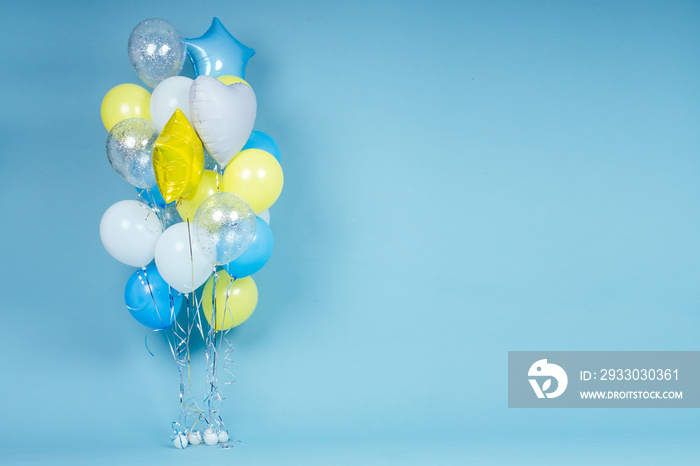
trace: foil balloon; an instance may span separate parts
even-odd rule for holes
[[[191,237],[191,224],[183,222],[171,226],[163,232],[155,246],[155,263],[163,279],[173,288],[182,293],[189,293],[200,287],[213,272],[213,267],[202,253],[197,244]]]
[[[193,222],[197,210],[203,201],[212,195],[220,191],[220,187],[223,183],[222,177],[217,172],[210,170],[204,170],[199,185],[193,198],[189,200],[185,199],[182,200],[177,207],[179,214],[183,220]]]
[[[283,186],[283,173],[279,162],[268,152],[258,149],[248,149],[239,153],[224,170],[224,191],[236,193],[243,197],[249,203],[256,213],[261,213],[273,205],[281,193]]]
[[[201,178],[204,164],[204,155],[201,141],[183,113],[177,109],[162,131],[155,142],[152,156],[155,179],[165,202],[169,203],[180,198],[193,198]]]
[[[206,199],[199,207],[194,218],[193,230],[195,240],[205,257],[214,265],[224,265],[241,255],[251,243],[255,235],[257,223],[255,214],[252,209],[244,199],[234,193],[218,192]]]
[[[232,278],[226,271],[222,270],[211,277],[205,285],[202,296],[202,309],[209,324],[217,331],[223,331],[239,325],[248,319],[255,309],[258,299],[258,291],[254,280],[250,277],[238,279]]]
[[[131,33],[128,43],[128,56],[133,67],[143,82],[151,87],[156,87],[159,83],[167,78],[178,75],[182,69],[187,51],[184,38],[172,24],[162,19],[152,18],[143,21],[136,26]]]
[[[192,118],[192,122],[206,149],[221,167],[225,167],[230,161],[243,147],[251,134],[256,116],[257,106],[255,94],[250,86],[242,83],[233,84],[228,86],[216,79],[209,76],[200,76],[194,80],[190,90],[190,111]]]
[[[274,243],[271,229],[265,221],[258,216],[256,219],[256,232],[251,243],[241,255],[234,260],[224,266],[225,270],[233,277],[240,278],[249,276],[257,272],[266,264],[270,257],[272,252]]]
[[[161,276],[155,265],[150,265],[134,272],[127,282],[124,295],[127,308],[133,317],[142,324],[150,328],[158,330],[167,328],[174,322],[182,306],[183,298],[181,294],[174,292]]]
[[[252,132],[248,140],[242,149],[242,150],[251,149],[258,149],[266,151],[275,157],[279,163],[281,162],[280,151],[276,143],[270,136],[263,132],[259,131],[252,131]]]
[[[107,209],[100,222],[100,238],[104,247],[110,255],[122,263],[135,267],[143,267],[154,259],[156,245],[163,231],[160,220],[154,211],[148,205],[132,200],[125,200],[116,203]]]
[[[158,132],[151,121],[143,118],[128,118],[117,123],[111,129],[106,142],[106,152],[109,161],[114,170],[128,182],[138,188],[147,189],[155,184],[156,179],[151,161],[153,146],[158,136]]]
[[[245,68],[250,58],[255,54],[255,50],[244,45],[232,36],[216,16],[209,28],[202,36],[186,40],[187,53],[192,63],[196,76],[207,75],[215,77],[229,75],[244,77]]]
[[[189,121],[191,121],[189,106],[189,91],[193,80],[183,76],[174,76],[166,79],[156,86],[151,96],[149,106],[151,118],[158,129],[162,129],[172,116],[176,109],[181,110]]]
[[[111,89],[105,96],[102,101],[101,108],[101,117],[106,130],[110,131],[115,124],[122,120],[135,117],[140,118],[150,119],[150,103],[151,95],[149,91],[142,87],[134,84],[121,84]]]

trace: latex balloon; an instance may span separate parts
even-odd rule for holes
[[[129,60],[142,81],[151,87],[156,87],[159,83],[167,78],[178,75],[183,68],[186,52],[185,40],[172,24],[162,19],[152,18],[143,21],[136,26],[131,33],[128,43],[128,52]]]
[[[166,206],[166,203],[161,194],[156,184],[152,187],[145,189],[140,188],[136,188],[139,198],[150,205],[152,207],[159,207],[161,208]]]
[[[218,443],[218,436],[216,432],[215,432],[210,428],[209,428],[204,431],[203,436],[204,443],[207,445],[212,446]]]
[[[256,215],[260,218],[269,226],[270,224],[270,213],[269,209],[258,214]]]
[[[188,438],[189,444],[194,445],[199,445],[202,441],[202,436],[200,432],[198,431],[190,431],[188,435]]]
[[[281,161],[279,148],[274,140],[270,136],[263,132],[259,131],[252,131],[251,135],[242,150],[251,149],[258,149],[263,150],[271,154],[279,161]]]
[[[177,208],[179,214],[183,220],[192,222],[193,221],[198,208],[202,202],[215,193],[219,192],[219,187],[224,183],[221,177],[217,172],[209,170],[204,170],[195,195],[191,200],[187,200],[183,199],[179,204]]]
[[[185,434],[179,433],[177,434],[176,434],[174,439],[172,440],[174,445],[177,449],[183,449],[187,448],[188,444],[188,438]]]
[[[213,272],[213,267],[201,252],[196,242],[191,237],[191,224],[183,222],[171,226],[161,234],[155,248],[155,263],[163,279],[176,290],[182,293],[189,293],[200,287]]]
[[[110,131],[115,124],[125,119],[134,117],[141,118],[150,119],[150,103],[151,95],[149,91],[142,87],[134,84],[120,84],[109,91],[102,100],[101,109],[101,115],[103,123],[106,129]]]
[[[233,75],[243,78],[247,62],[255,54],[254,50],[242,44],[230,34],[216,16],[209,28],[201,37],[186,39],[187,53],[192,63],[196,76],[207,75],[215,77],[226,75]]]
[[[211,277],[207,282],[203,290],[202,299],[202,308],[208,323],[213,326],[216,331],[226,330],[239,325],[248,319],[255,309],[258,298],[257,286],[251,277],[236,279],[230,277],[226,271],[222,270]],[[214,280],[216,280],[216,291],[214,294]],[[213,296],[215,296],[215,305],[214,301]]]
[[[224,191],[236,193],[246,199],[256,213],[266,210],[278,199],[283,187],[283,173],[279,162],[268,152],[258,149],[248,149],[239,153],[231,162],[224,171]]]
[[[190,90],[190,110],[194,127],[199,135],[206,149],[221,167],[225,167],[229,162],[244,146],[252,131],[256,115],[257,106],[255,94],[249,86],[241,83],[228,86],[214,78],[207,76],[201,76],[194,80]]]
[[[225,76],[218,76],[217,79],[223,83],[227,85],[242,83],[247,85],[250,86],[248,82],[241,78],[237,76],[227,75],[223,75]]]
[[[249,276],[257,272],[266,264],[270,257],[273,249],[273,237],[271,229],[263,219],[256,217],[256,232],[251,243],[243,253],[236,259],[225,265],[225,270],[233,277],[240,278]]]
[[[177,108],[181,110],[189,121],[191,121],[189,105],[189,92],[193,80],[183,76],[174,76],[164,80],[154,88],[150,101],[150,112],[151,118],[157,129],[161,130],[170,119]]]
[[[151,156],[158,133],[151,121],[143,118],[128,118],[117,123],[111,129],[106,142],[106,151],[109,162],[115,171],[134,187],[145,189],[155,185],[156,179],[151,161]]]
[[[155,142],[152,157],[156,181],[165,201],[168,203],[180,198],[190,199],[194,197],[198,186],[201,180],[204,163],[204,156],[202,144],[196,133],[182,112],[177,108],[174,113]]]
[[[214,265],[224,265],[241,255],[251,243],[255,235],[257,222],[253,210],[243,198],[233,193],[219,192],[212,195],[202,202],[197,211],[194,218],[193,231],[195,240],[205,257]]]
[[[155,212],[148,205],[132,200],[125,200],[116,203],[107,209],[100,222],[100,237],[103,245],[110,255],[121,262],[134,267],[143,267],[153,260],[156,245],[162,233],[161,223]]]
[[[155,265],[150,265],[134,272],[127,282],[124,295],[127,308],[133,317],[142,324],[153,329],[164,329],[170,326],[175,320],[182,306],[183,298],[181,294],[172,289],[162,278]]]

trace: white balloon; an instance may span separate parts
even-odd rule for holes
[[[182,434],[178,434],[173,441],[175,447],[179,449],[183,449],[187,447],[188,445],[188,439],[186,435]]]
[[[205,444],[210,446],[218,443],[218,435],[210,428],[209,428],[204,431],[203,438]]]
[[[269,209],[266,210],[257,215],[259,217],[269,226],[270,224],[270,214]]]
[[[207,75],[203,75],[196,78],[191,86],[189,98],[191,121],[206,149],[221,167],[225,167],[230,161],[244,146],[251,134],[256,115],[257,107],[256,97],[251,87],[243,83],[226,85],[217,79]]]
[[[155,263],[163,279],[172,287],[182,293],[189,293],[200,287],[209,277],[213,271],[213,267],[201,252],[195,241],[189,236],[193,225],[183,222],[171,226],[162,233],[155,247]]]
[[[150,113],[152,121],[160,132],[172,116],[176,109],[180,109],[191,123],[189,100],[190,88],[192,84],[193,80],[183,76],[175,76],[165,79],[156,86],[152,93],[150,101]]]
[[[199,445],[202,441],[202,436],[200,432],[198,431],[191,431],[188,436],[188,440],[191,445]]]
[[[154,210],[147,205],[133,200],[125,200],[116,203],[106,210],[100,222],[100,237],[103,245],[109,254],[122,263],[135,267],[144,267],[153,260],[157,243],[163,231],[160,220]]]

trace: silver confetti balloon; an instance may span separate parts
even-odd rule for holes
[[[252,242],[256,232],[256,215],[248,203],[239,195],[227,192],[218,192],[207,198],[199,207],[195,215],[193,225],[194,237],[202,253],[215,265],[224,265],[235,259],[243,253]]]
[[[162,81],[168,78],[179,74],[183,68],[186,54],[186,46],[184,38],[172,24],[162,19],[152,18],[143,21],[134,28],[129,38],[128,45],[129,60],[142,81],[149,86],[154,88]]]
[[[154,143],[158,136],[158,132],[154,124],[149,120],[141,118],[128,118],[117,123],[111,129],[106,142],[106,151],[109,162],[116,172],[128,182],[137,188],[148,189],[156,184],[155,175],[151,159]]]

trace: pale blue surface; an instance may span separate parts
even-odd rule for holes
[[[327,2],[243,2],[4,2],[0,30],[4,53],[1,174],[2,258],[2,410],[0,462],[4,464],[189,464],[221,458],[235,464],[592,464],[697,464],[700,413],[696,410],[508,410],[507,405],[507,350],[697,350],[700,331],[700,5],[695,2]],[[276,251],[255,279],[260,292],[259,308],[234,334],[236,383],[227,389],[223,415],[239,445],[228,452],[201,447],[178,452],[168,445],[169,423],[177,416],[177,375],[168,350],[156,334],[149,336],[150,356],[143,343],[147,331],[124,310],[122,292],[132,269],[115,262],[101,247],[98,230],[100,216],[115,201],[135,198],[134,190],[112,171],[104,153],[105,131],[98,114],[102,97],[114,84],[139,81],[126,56],[129,33],[139,21],[157,15],[175,24],[187,38],[202,35],[216,15],[240,41],[257,50],[245,73],[259,100],[256,128],[274,137],[284,155],[285,189],[271,212]]]

